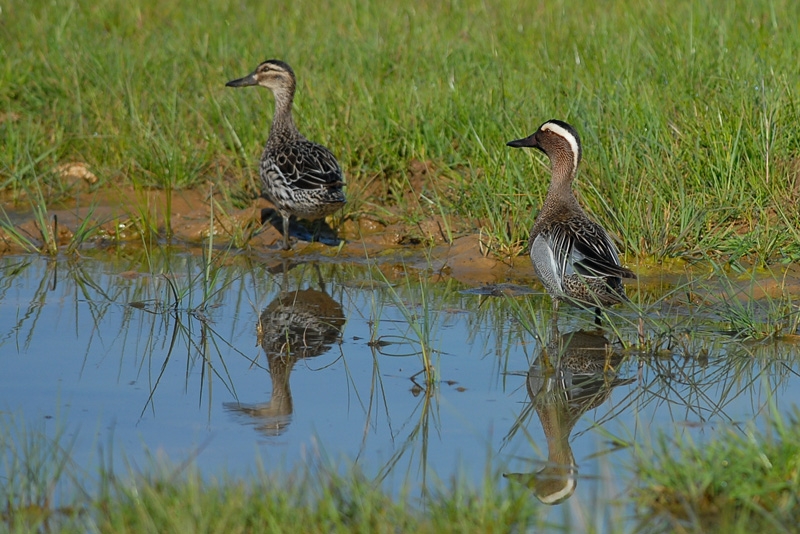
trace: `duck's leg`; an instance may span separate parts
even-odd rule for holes
[[[610,373],[615,373],[615,370],[612,365],[611,360],[613,353],[612,349],[610,345],[606,345],[604,360],[604,374],[607,378]]]
[[[559,300],[555,299],[554,298],[552,306],[552,312],[550,323],[549,341],[551,342],[560,338],[558,327],[558,316]],[[546,349],[542,351],[542,358],[545,369],[553,369],[554,366],[550,356]],[[545,348],[546,347],[550,344],[544,338],[541,342]],[[559,357],[561,352],[559,349],[559,354],[554,355],[555,357]],[[554,362],[558,364],[558,361]]]
[[[551,336],[559,336],[558,325],[558,320],[559,300],[554,300],[552,307],[553,312],[551,318]]]
[[[322,292],[325,292],[325,284],[321,271],[317,262],[314,262],[313,266],[314,266],[317,275],[319,287]]]
[[[289,222],[290,214],[281,212],[282,219],[283,225],[283,250],[290,250],[291,248],[289,241]]]

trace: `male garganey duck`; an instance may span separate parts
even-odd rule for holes
[[[560,299],[584,307],[595,307],[595,322],[599,323],[600,308],[628,300],[621,278],[637,278],[634,273],[620,264],[619,255],[613,240],[602,226],[589,219],[576,200],[571,188],[581,157],[581,145],[579,135],[571,125],[559,120],[550,120],[541,125],[536,132],[528,137],[506,143],[511,147],[534,147],[545,153],[551,161],[552,179],[543,205],[530,234],[530,255],[535,271],[549,294],[555,299],[556,307]]]

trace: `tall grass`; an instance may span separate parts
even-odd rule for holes
[[[505,141],[529,133],[546,119],[561,118],[575,124],[584,141],[584,162],[577,186],[584,205],[619,238],[628,254],[662,257],[692,255],[700,251],[733,258],[752,257],[762,262],[791,261],[800,256],[796,235],[800,214],[784,207],[795,204],[800,190],[798,64],[800,4],[787,0],[676,2],[508,2],[341,2],[322,4],[301,0],[285,6],[216,2],[201,7],[187,0],[94,3],[83,0],[13,0],[2,5],[0,38],[0,141],[8,148],[0,153],[0,186],[15,193],[34,180],[58,181],[52,169],[60,162],[79,159],[89,164],[103,184],[127,182],[170,190],[213,181],[242,201],[241,189],[252,188],[254,169],[271,118],[273,102],[267,91],[236,92],[225,89],[225,81],[244,74],[267,57],[285,58],[297,71],[296,121],[306,136],[330,146],[345,167],[359,212],[379,212],[386,203],[421,216],[451,216],[460,221],[454,229],[485,230],[501,255],[517,253],[549,181],[544,158],[506,149]],[[408,202],[406,173],[413,159],[434,163],[436,171],[426,185],[434,204]],[[363,186],[374,179],[384,186],[372,195]]]
[[[526,493],[512,486],[500,486],[488,475],[481,488],[475,488],[460,480],[438,484],[439,490],[421,505],[402,499],[396,499],[377,482],[370,481],[356,466],[340,469],[315,456],[305,468],[288,473],[267,473],[259,468],[250,476],[240,480],[210,480],[203,477],[195,464],[171,465],[153,455],[148,468],[140,472],[117,473],[113,470],[111,454],[100,460],[99,465],[78,467],[71,459],[72,445],[63,429],[50,433],[26,427],[6,414],[0,414],[0,469],[4,482],[1,487],[0,527],[5,532],[141,532],[204,532],[209,531],[232,532],[252,531],[265,532],[502,532],[529,528],[544,521]]]
[[[635,463],[642,480],[634,495],[641,513],[640,527],[649,532],[754,532],[765,528],[780,532],[793,532],[799,520],[797,463],[798,453],[798,412],[782,417],[772,405],[771,424],[764,432],[750,427],[743,433],[727,429],[718,439],[705,443],[697,443],[682,437],[663,436],[651,447],[637,449]]]

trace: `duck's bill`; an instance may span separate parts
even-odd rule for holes
[[[232,87],[243,87],[257,85],[258,83],[255,76],[255,73],[252,73],[244,77],[227,82],[225,86]]]
[[[536,143],[534,139],[534,134],[525,138],[515,140],[507,143],[507,146],[516,148],[525,147],[537,147]]]

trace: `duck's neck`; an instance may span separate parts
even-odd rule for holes
[[[546,203],[552,203],[567,204],[571,206],[578,206],[577,201],[572,191],[571,187],[576,171],[571,163],[558,162],[561,164],[553,165],[551,181],[545,200]]]
[[[270,138],[291,138],[299,136],[297,129],[293,121],[292,111],[293,103],[293,91],[288,90],[274,91],[275,107],[270,134]]]

